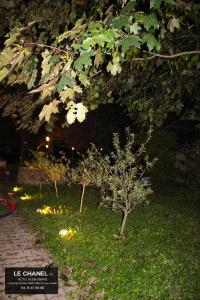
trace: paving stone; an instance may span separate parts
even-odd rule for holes
[[[0,236],[0,300],[55,300],[67,300],[66,292],[65,288],[62,282],[59,279],[59,288],[58,295],[51,294],[45,295],[40,294],[40,295],[35,294],[33,295],[5,295],[4,273],[6,267],[44,267],[52,263],[52,258],[48,251],[40,246],[36,246],[36,241],[37,237],[29,231],[23,221],[22,217],[14,214],[1,219],[0,220],[0,229],[1,227]]]

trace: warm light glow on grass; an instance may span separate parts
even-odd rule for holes
[[[22,200],[32,200],[33,198],[31,195],[25,194],[19,198]]]
[[[61,229],[59,232],[59,236],[64,239],[70,240],[71,239],[76,235],[77,231],[71,228],[67,228],[69,229]]]
[[[43,207],[42,209],[38,208],[37,211],[38,212],[41,214],[47,215],[48,214],[55,214],[52,208],[48,206]]]
[[[14,187],[13,187],[12,191],[14,192],[18,192],[22,191],[23,188],[21,187],[16,186]]]
[[[41,214],[48,215],[62,215],[66,214],[67,211],[66,210],[61,208],[61,207],[58,209],[53,208],[49,206],[45,206],[42,208],[38,208],[36,211]]]

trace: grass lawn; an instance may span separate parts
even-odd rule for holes
[[[181,186],[161,187],[155,188],[155,192],[151,197],[151,202],[137,207],[129,217],[126,229],[126,238],[119,241],[112,238],[118,232],[121,219],[119,214],[105,208],[96,209],[99,199],[97,191],[93,188],[87,190],[84,210],[81,216],[78,212],[80,188],[75,186],[68,188],[62,187],[60,199],[57,200],[53,190],[45,194],[42,199],[38,199],[38,189],[26,188],[23,192],[34,196],[34,199],[20,201],[18,212],[26,216],[27,222],[31,223],[33,230],[37,232],[40,240],[53,254],[55,265],[59,267],[68,286],[78,284],[79,292],[86,295],[83,299],[97,299],[133,300],[138,299],[193,299],[199,299],[200,291],[200,234],[199,201],[195,200],[195,194]],[[71,229],[76,231],[73,237],[69,235],[69,239],[64,239],[58,234],[61,229]],[[45,209],[46,215],[35,211],[46,206],[50,207]]]

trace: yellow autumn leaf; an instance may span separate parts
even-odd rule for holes
[[[66,64],[63,69],[63,73],[65,71],[69,71],[71,67],[72,62],[73,62],[72,58],[69,58],[68,62]]]
[[[0,58],[0,67],[2,67],[6,65],[11,63],[12,60],[16,50],[14,48],[14,50],[8,47],[9,48],[6,48],[2,53],[1,51]]]
[[[80,86],[76,85],[74,85],[73,88],[74,92],[81,93],[82,93],[82,88]]]
[[[5,66],[4,68],[0,70],[0,81],[2,81],[9,73],[9,68],[8,70]]]
[[[71,101],[67,103],[67,105],[66,109],[68,110],[67,115],[67,121],[70,125],[74,123],[76,119],[80,122],[83,122],[85,120],[86,116],[86,115],[88,111],[87,107],[82,104],[84,103],[76,103],[72,101]]]
[[[54,88],[54,86],[49,86],[51,87],[48,87],[42,91],[40,98],[42,100],[43,100],[48,96],[50,96]]]
[[[77,104],[76,105],[77,112],[76,116],[78,121],[82,123],[85,119],[86,118],[86,114],[88,111],[87,107],[84,106],[83,103],[79,103]]]
[[[59,95],[60,95],[60,98],[63,103],[68,99],[73,100],[74,96],[74,90],[71,88],[67,87],[62,91],[61,91]]]
[[[107,66],[107,68],[106,68],[108,72],[110,72],[114,77],[118,72],[119,74],[122,70],[122,69],[119,63],[117,63],[119,62],[113,63],[110,61]]]
[[[70,125],[74,123],[76,118],[76,114],[74,113],[74,109],[69,109],[68,113],[67,114],[67,121],[69,125]]]
[[[74,70],[71,70],[71,75],[74,79],[75,78],[77,74],[76,73]]]
[[[99,65],[103,62],[103,56],[100,48],[98,48],[96,52],[96,55],[94,61],[94,65],[97,66],[98,69]]]
[[[51,57],[49,50],[46,49],[42,54],[43,60],[41,65],[42,69],[42,74],[41,78],[44,79],[45,76],[48,75],[50,70],[51,64],[48,63]]]
[[[46,122],[49,122],[51,115],[59,112],[58,108],[58,104],[61,102],[57,100],[54,100],[48,104],[43,106],[42,110],[39,115],[39,119],[40,121],[44,118]]]

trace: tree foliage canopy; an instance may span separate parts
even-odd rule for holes
[[[66,112],[66,126],[76,121],[82,122],[85,118],[87,111],[95,109],[99,104],[117,102],[124,106],[130,115],[134,115],[143,125],[150,121],[159,126],[170,112],[180,113],[182,118],[197,119],[200,101],[198,97],[199,63],[199,17],[200,5],[198,1],[164,0],[137,1],[133,0],[104,0],[100,1],[74,0],[69,1],[59,0],[34,1],[16,0],[3,0],[0,4],[0,14],[1,20],[0,31],[2,46],[0,57],[0,80],[3,84],[12,85],[26,85],[29,92],[28,100],[1,95],[1,101],[0,108],[4,108],[4,114],[10,115],[20,119],[20,128],[29,128],[36,131],[40,123],[46,121],[52,123],[59,112]],[[17,108],[20,104],[21,116]]]

